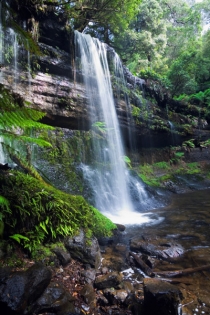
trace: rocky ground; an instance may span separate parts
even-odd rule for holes
[[[194,283],[185,275],[198,271],[191,268],[171,272],[182,257],[184,250],[181,245],[168,240],[144,235],[140,235],[132,238],[129,245],[122,243],[122,232],[118,231],[117,235],[110,239],[101,239],[88,244],[82,231],[80,235],[65,242],[68,251],[61,248],[56,248],[51,255],[42,259],[33,260],[16,247],[17,259],[24,263],[24,267],[9,268],[7,254],[1,259],[0,280],[0,306],[6,315],[27,314],[57,315],[90,314],[95,315],[99,314],[144,315],[158,315],[179,314],[180,305],[188,304],[190,300],[204,308],[203,303],[186,288]],[[205,265],[198,269],[204,272],[209,269],[210,265]],[[188,309],[184,314],[194,314]],[[97,260],[101,256],[101,263]]]

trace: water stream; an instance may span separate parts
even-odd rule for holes
[[[170,125],[171,137],[171,144],[172,146],[176,146],[178,142],[178,134],[174,125],[171,121],[168,121],[169,127]]]
[[[130,238],[142,235],[152,243],[152,239],[163,240],[162,242],[174,243],[182,245],[184,249],[184,255],[180,256],[180,259],[176,259],[172,262],[163,262],[159,265],[155,267],[159,270],[183,270],[187,268],[194,268],[210,264],[210,197],[209,199],[210,189],[199,190],[179,195],[172,195],[170,205],[162,208],[150,211],[150,218],[158,217],[163,219],[154,225],[152,221],[146,223],[140,226],[133,225],[127,226],[123,236],[121,242],[129,244]],[[209,270],[194,273],[181,277],[181,281],[178,285],[184,294],[182,305],[182,315],[193,315],[210,314],[210,270]]]

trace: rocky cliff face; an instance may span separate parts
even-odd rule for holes
[[[73,34],[67,29],[65,19],[59,16],[54,15],[52,11],[42,11],[37,14],[37,8],[28,8],[22,4],[17,4],[17,1],[11,1],[12,8],[17,12],[19,19],[21,25],[25,24],[28,31],[30,31],[34,38],[37,37],[42,55],[38,57],[31,56],[30,74],[27,64],[27,60],[28,56],[26,51],[19,47],[20,52],[17,60],[18,70],[9,64],[5,65],[2,70],[3,74],[3,84],[12,88],[23,97],[26,101],[30,102],[31,106],[47,113],[42,122],[63,128],[79,130],[88,130],[90,127],[89,106],[84,86],[82,82],[80,72],[75,70],[74,63],[74,43]],[[208,126],[207,122],[202,118],[204,113],[195,106],[173,101],[170,97],[168,91],[163,89],[158,83],[153,80],[149,80],[145,81],[134,76],[124,67],[124,72],[126,84],[126,91],[120,93],[121,99],[116,102],[116,109],[126,145],[129,149],[130,143],[130,138],[135,139],[136,147],[146,147],[151,146],[160,147],[181,144],[184,139],[188,139],[194,135],[196,130],[203,131],[202,136],[206,139],[206,130]],[[179,136],[176,139],[176,143],[171,144],[174,132]],[[14,70],[18,73],[14,81]],[[171,122],[175,125],[175,129],[171,129]]]

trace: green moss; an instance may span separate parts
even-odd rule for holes
[[[165,169],[166,170],[170,168],[170,166],[168,162],[162,161],[160,162],[154,163],[153,166],[154,168],[161,169]]]
[[[80,163],[85,161],[85,159],[91,157],[90,142],[90,136],[88,132],[83,132],[75,131],[69,134],[64,134],[58,127],[55,132],[42,133],[42,137],[43,137],[52,144],[52,148],[38,148],[38,149],[35,155],[36,159],[36,164],[38,168],[47,179],[54,185],[58,188],[67,192],[74,194],[82,194],[84,187],[83,179],[80,172],[78,170],[78,166]]]
[[[169,180],[176,181],[176,175],[196,175],[199,180],[203,180],[205,177],[208,178],[210,170],[207,164],[203,168],[199,162],[185,163],[182,159],[184,152],[175,152],[175,158],[171,159],[171,163],[163,161],[155,163],[150,165],[150,164],[141,165],[138,172],[139,176],[144,182],[150,186],[159,187],[164,187],[164,182]],[[176,161],[176,163],[173,162]]]
[[[71,195],[63,192],[51,186],[42,183],[36,179],[28,175],[15,171],[8,174],[0,174],[0,181],[1,185],[0,194],[5,197],[9,201],[12,214],[5,213],[4,221],[5,225],[5,236],[9,237],[14,234],[23,236],[23,238],[19,237],[19,243],[32,252],[38,245],[49,241],[56,240],[60,237],[75,235],[81,228],[92,235],[99,236],[104,235],[110,235],[115,226],[110,220],[106,218],[99,212],[87,203],[82,196]]]

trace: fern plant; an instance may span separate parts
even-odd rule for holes
[[[32,137],[32,130],[50,129],[54,129],[47,125],[38,122],[46,115],[41,112],[31,108],[17,95],[10,92],[0,84],[0,133],[2,144],[13,160],[16,156],[16,162],[23,160],[25,164],[29,152],[27,148],[31,144],[35,144],[41,146],[51,146],[51,144],[40,137]]]

